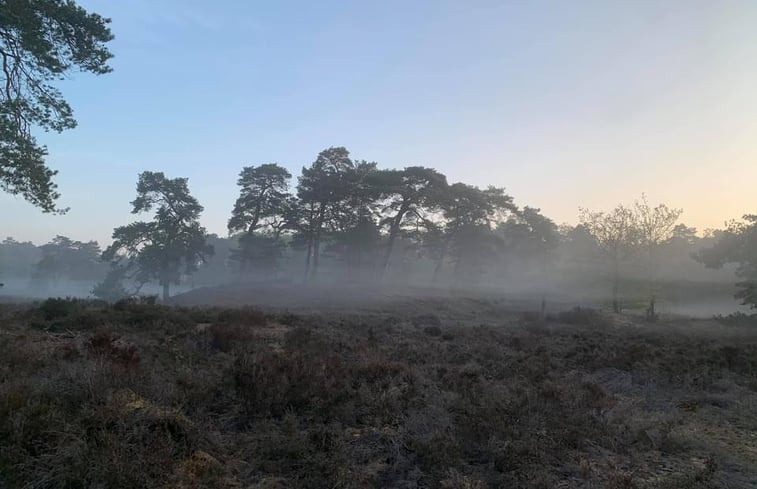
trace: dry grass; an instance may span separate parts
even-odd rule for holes
[[[386,313],[305,315],[273,313],[266,315],[251,309],[170,308],[135,301],[114,305],[62,300],[37,307],[2,306],[0,313],[0,468],[0,487],[59,488],[101,487],[240,488],[396,487],[487,488],[678,488],[755,487],[757,483],[757,331],[733,326],[716,335],[717,324],[676,320],[651,326],[580,309],[540,321],[536,315],[484,325],[459,324],[406,307]]]

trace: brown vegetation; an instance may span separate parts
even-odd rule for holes
[[[757,443],[753,435],[757,394],[757,333],[744,326],[669,320],[654,326],[583,309],[547,317],[487,316],[484,324],[458,323],[407,307],[364,314],[265,314],[249,309],[171,308],[135,301],[111,305],[78,301],[56,301],[36,307],[3,306],[0,325],[0,487],[145,487],[314,488],[318,487],[567,488],[680,488],[753,487],[757,478]]]

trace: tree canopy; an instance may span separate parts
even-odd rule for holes
[[[40,280],[53,283],[62,279],[66,279],[76,281],[95,280],[99,278],[102,267],[100,259],[101,251],[97,241],[80,242],[60,235],[41,247],[42,257],[35,266],[34,277]]]
[[[235,203],[228,225],[229,232],[240,231],[251,233],[264,226],[276,226],[277,222],[270,222],[277,217],[281,217],[285,199],[287,195],[291,174],[284,168],[275,163],[270,163],[257,166],[247,166],[242,169],[237,183],[240,188],[240,194]]]
[[[199,218],[203,208],[189,192],[187,178],[168,179],[162,172],[147,172],[140,174],[137,189],[137,198],[132,202],[133,208],[132,213],[137,214],[154,211],[152,221],[140,221],[116,228],[113,233],[113,243],[103,252],[103,258],[113,264],[115,274],[127,275],[139,285],[155,280],[163,287],[163,298],[168,300],[171,284],[179,284],[182,274],[189,274],[197,270],[199,264],[213,253],[213,247],[207,244],[205,228],[200,225]]]
[[[380,224],[388,229],[387,245],[379,270],[382,278],[388,268],[395,241],[406,226],[417,229],[423,225],[433,212],[438,212],[440,203],[447,187],[446,177],[434,169],[420,166],[413,166],[398,170],[379,170],[369,177],[369,182],[376,187],[380,199],[378,207],[381,218]]]
[[[45,212],[66,211],[55,206],[59,196],[52,178],[57,174],[46,165],[47,148],[38,144],[33,134],[34,127],[59,132],[76,126],[73,111],[54,83],[75,69],[100,75],[111,71],[108,61],[112,56],[105,45],[114,38],[108,26],[110,20],[85,10],[72,1],[58,0],[5,0],[0,3],[0,58],[2,65],[2,78],[0,82],[0,189],[22,197]]]
[[[729,263],[737,264],[736,274],[740,279],[736,285],[740,290],[735,296],[745,304],[757,310],[757,215],[744,215],[742,221],[731,221],[726,230],[720,233],[716,242],[710,247],[704,249],[693,255],[695,259],[710,268],[720,268]]]

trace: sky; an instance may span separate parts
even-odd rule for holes
[[[143,170],[162,171],[169,177],[188,177],[190,189],[205,207],[202,220],[208,231],[223,235],[237,193],[236,180],[241,167],[277,161],[296,175],[328,146],[346,146],[355,158],[379,162],[379,167],[432,166],[446,174],[450,182],[503,186],[519,205],[539,208],[558,223],[576,223],[579,206],[602,211],[647,194],[650,201],[684,209],[682,221],[701,230],[722,227],[726,220],[757,212],[757,2],[752,0],[582,1],[390,0],[298,1],[200,0],[79,0],[81,6],[112,19],[113,73],[100,77],[75,72],[59,85],[74,109],[79,126],[68,132],[36,135],[49,149],[48,165],[59,171],[60,206],[71,208],[65,216],[46,215],[19,198],[0,193],[0,206],[5,216],[0,236],[43,243],[58,234],[108,245],[113,228],[140,218],[130,213],[138,174]]]

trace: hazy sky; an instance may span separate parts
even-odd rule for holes
[[[84,7],[113,19],[114,73],[100,77],[78,74],[60,85],[78,116],[79,128],[62,134],[39,135],[50,151],[49,164],[59,171],[60,205],[72,207],[67,216],[46,216],[20,199],[0,194],[4,227],[0,235],[43,242],[58,234],[108,243],[112,228],[135,219],[129,212],[140,170],[164,171],[169,176],[188,176],[191,190],[206,208],[202,219],[209,231],[222,234],[236,195],[235,178],[243,165],[279,162],[296,174],[326,146],[346,146],[356,158],[377,161],[381,167],[432,166],[447,174],[450,181],[506,187],[518,204],[539,207],[557,222],[576,222],[578,206],[605,209],[646,192],[652,201],[684,208],[684,221],[703,230],[757,209],[757,1],[696,0],[666,1],[474,1],[373,1],[121,0],[80,0]]]

